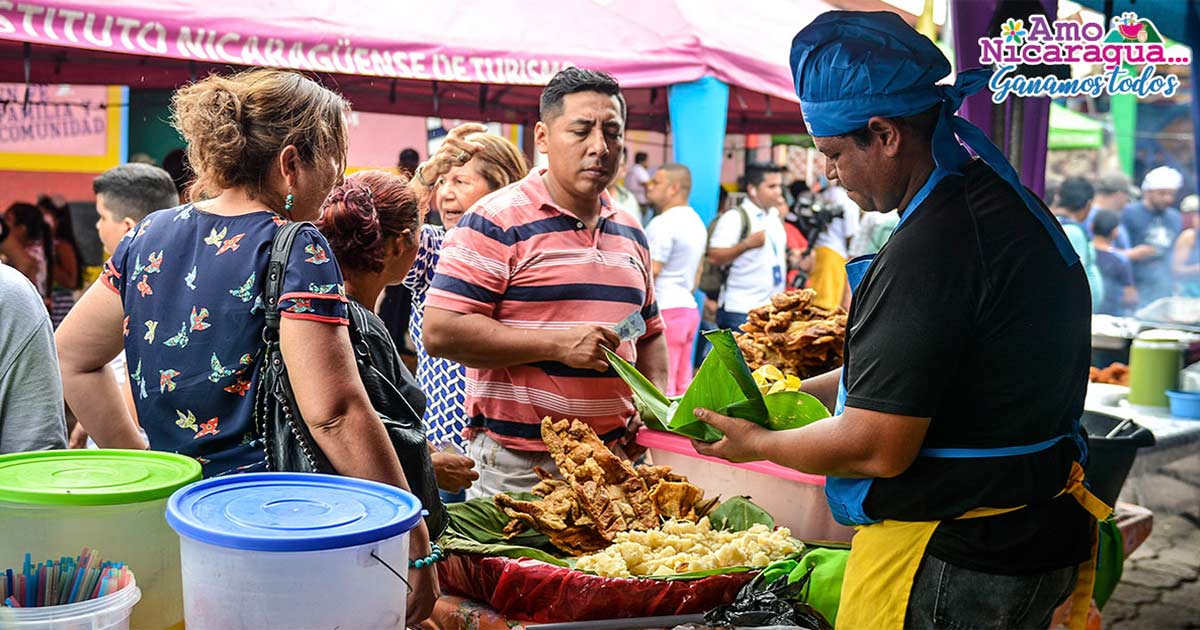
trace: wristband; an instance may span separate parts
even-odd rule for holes
[[[432,565],[444,559],[445,555],[443,549],[436,543],[431,544],[431,553],[424,557],[414,560],[409,560],[409,568],[421,569]]]

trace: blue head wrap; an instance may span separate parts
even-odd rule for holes
[[[829,11],[819,16],[794,37],[789,60],[803,116],[811,134],[817,137],[839,136],[865,127],[872,116],[895,118],[922,113],[940,104],[940,116],[933,135],[932,150],[936,167],[955,174],[970,156],[959,141],[963,142],[1015,189],[1038,221],[1046,228],[1068,265],[1079,259],[1052,216],[1041,208],[1040,202],[1022,185],[1012,165],[979,128],[955,114],[965,98],[987,86],[990,72],[984,68],[960,72],[954,85],[937,85],[937,81],[950,74],[950,63],[935,45],[892,12]]]

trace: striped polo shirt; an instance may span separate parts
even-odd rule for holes
[[[552,202],[544,181],[544,169],[538,169],[520,181],[480,199],[447,235],[425,305],[465,314],[482,314],[513,328],[551,331],[592,324],[611,327],[638,310],[646,320],[647,336],[663,332],[663,324],[655,300],[647,241],[641,226],[628,215],[615,209],[605,192],[601,196],[603,208],[596,230],[588,230],[581,221]],[[467,369],[466,408],[472,431],[483,430],[504,446],[517,450],[546,451],[540,436],[540,420],[545,417],[585,420],[606,442],[620,437],[634,412],[630,390],[615,373],[573,368],[554,361],[495,369]],[[633,363],[637,356],[633,340],[619,346],[618,354]]]

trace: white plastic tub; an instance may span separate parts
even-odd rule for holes
[[[0,628],[7,630],[129,630],[132,610],[141,598],[141,592],[137,586],[136,579],[123,589],[102,597],[72,604],[31,608],[14,608],[0,607]]]
[[[675,473],[687,476],[692,483],[704,489],[707,496],[746,496],[773,516],[777,524],[788,528],[794,537],[805,540],[849,541],[855,530],[839,524],[833,518],[824,495],[825,477],[803,473],[765,461],[742,463],[733,463],[697,453],[687,438],[672,433],[643,429],[637,435],[637,442],[647,448],[655,465],[670,465]]]
[[[393,486],[356,479],[326,475],[287,473],[260,473],[210,479],[181,489],[170,500],[167,519],[180,536],[186,626],[188,630],[226,630],[275,628],[293,630],[328,630],[338,628],[376,630],[404,628],[407,595],[408,533],[421,519],[421,506],[416,497]]]

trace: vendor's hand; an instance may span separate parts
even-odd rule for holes
[[[616,349],[620,344],[620,338],[614,330],[598,325],[582,325],[559,332],[558,349],[558,361],[570,367],[578,369],[591,369],[601,372],[607,371],[610,367],[603,348]]]
[[[763,247],[766,243],[765,230],[759,230],[747,236],[743,241],[745,247],[749,250]]]
[[[703,455],[718,457],[736,463],[763,460],[759,452],[761,441],[770,431],[752,422],[722,415],[707,409],[697,408],[694,413],[697,419],[721,431],[726,436],[717,442],[709,443],[693,439],[692,444],[696,451]]]
[[[428,184],[432,185],[452,168],[466,163],[475,153],[485,150],[484,145],[465,139],[471,134],[487,132],[487,126],[475,123],[467,123],[453,128],[444,139],[441,145],[432,157],[420,167],[421,176]]]
[[[438,487],[446,492],[457,493],[471,486],[473,482],[479,478],[479,473],[473,469],[475,462],[469,457],[451,452],[433,452],[431,456]]]

